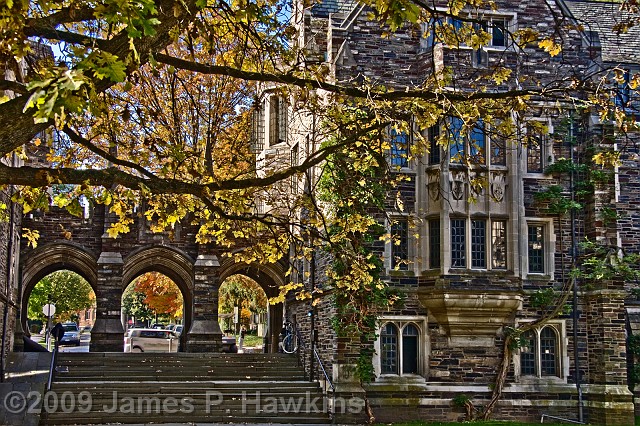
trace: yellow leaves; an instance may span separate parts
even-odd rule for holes
[[[23,228],[22,233],[22,237],[26,239],[27,240],[27,244],[33,248],[37,248],[37,243],[40,236],[40,234],[38,230],[34,230],[26,228]]]
[[[596,154],[591,158],[595,164],[603,167],[610,168],[621,165],[620,156],[620,151],[604,151]]]
[[[497,68],[496,68],[491,77],[492,80],[496,82],[496,84],[501,84],[506,81],[507,81],[510,76],[512,73],[512,69],[504,67],[499,67]]]
[[[544,38],[537,44],[540,48],[544,49],[544,51],[549,53],[552,57],[557,55],[561,52],[562,48],[561,44],[556,43],[552,38]]]

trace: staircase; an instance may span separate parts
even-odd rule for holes
[[[295,357],[284,354],[216,354],[169,353],[59,353],[56,372],[51,390],[56,397],[45,397],[41,425],[184,423],[265,423],[328,424],[327,403],[318,384],[305,380],[304,374]]]

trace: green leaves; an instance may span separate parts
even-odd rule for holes
[[[33,92],[24,107],[23,112],[34,109],[34,121],[38,123],[46,122],[53,117],[60,122],[64,122],[68,112],[80,112],[83,108],[85,104],[85,95],[81,92],[88,80],[82,71],[55,68],[50,71],[50,77],[42,80],[35,80],[29,83],[27,87],[29,91]]]
[[[110,53],[103,51],[93,51],[80,63],[78,68],[92,73],[95,77],[101,80],[106,78],[113,82],[119,83],[124,81],[126,77],[126,65],[116,56]]]

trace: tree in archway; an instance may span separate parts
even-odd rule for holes
[[[219,296],[218,309],[219,313],[232,313],[237,306],[240,311],[240,319],[242,324],[248,327],[251,319],[251,313],[258,314],[266,312],[268,301],[265,293],[261,286],[253,280],[242,275],[233,275],[225,280],[219,291]]]
[[[48,275],[38,282],[29,296],[28,309],[28,317],[31,319],[41,319],[45,317],[42,311],[43,306],[48,303],[53,303],[56,307],[56,312],[54,318],[57,321],[67,321],[71,320],[73,316],[77,316],[78,311],[90,308],[95,306],[96,300],[93,290],[87,281],[79,275],[70,271],[58,271]]]
[[[141,321],[143,322],[148,321],[154,318],[154,311],[149,307],[145,301],[146,297],[144,293],[135,290],[134,286],[130,285],[125,290],[123,294],[122,305],[122,312],[128,317],[133,317],[135,322]]]
[[[168,315],[174,319],[178,319],[182,318],[183,312],[183,297],[181,292],[175,283],[170,279],[164,275],[156,272],[150,272],[143,275],[136,280],[133,286],[135,291],[144,295],[144,302],[154,313]]]

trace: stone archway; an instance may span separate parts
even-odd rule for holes
[[[232,260],[227,260],[221,266],[221,271],[219,284],[221,285],[225,279],[233,275],[243,275],[252,279],[262,287],[268,297],[274,297],[278,295],[280,287],[285,284],[285,273],[284,269],[280,263],[264,265],[258,264],[250,264],[236,263]],[[283,314],[283,306],[281,303],[268,306],[268,313],[267,336],[265,344],[266,351],[273,353],[278,352],[279,336],[282,330]]]
[[[21,262],[21,280],[22,286],[21,303],[19,317],[21,326],[16,328],[15,335],[16,346],[22,346],[22,335],[26,332],[28,336],[27,322],[28,302],[32,290],[39,281],[51,273],[61,270],[69,270],[76,273],[86,280],[97,295],[98,278],[97,269],[97,256],[79,245],[69,241],[62,241],[44,244],[23,256]]]
[[[192,324],[193,318],[194,290],[194,260],[187,254],[173,247],[161,246],[150,246],[137,249],[124,259],[122,286],[121,293],[136,278],[148,272],[159,272],[173,281],[182,293],[183,299],[183,306],[184,331],[181,336],[182,345],[185,347],[189,330]]]

